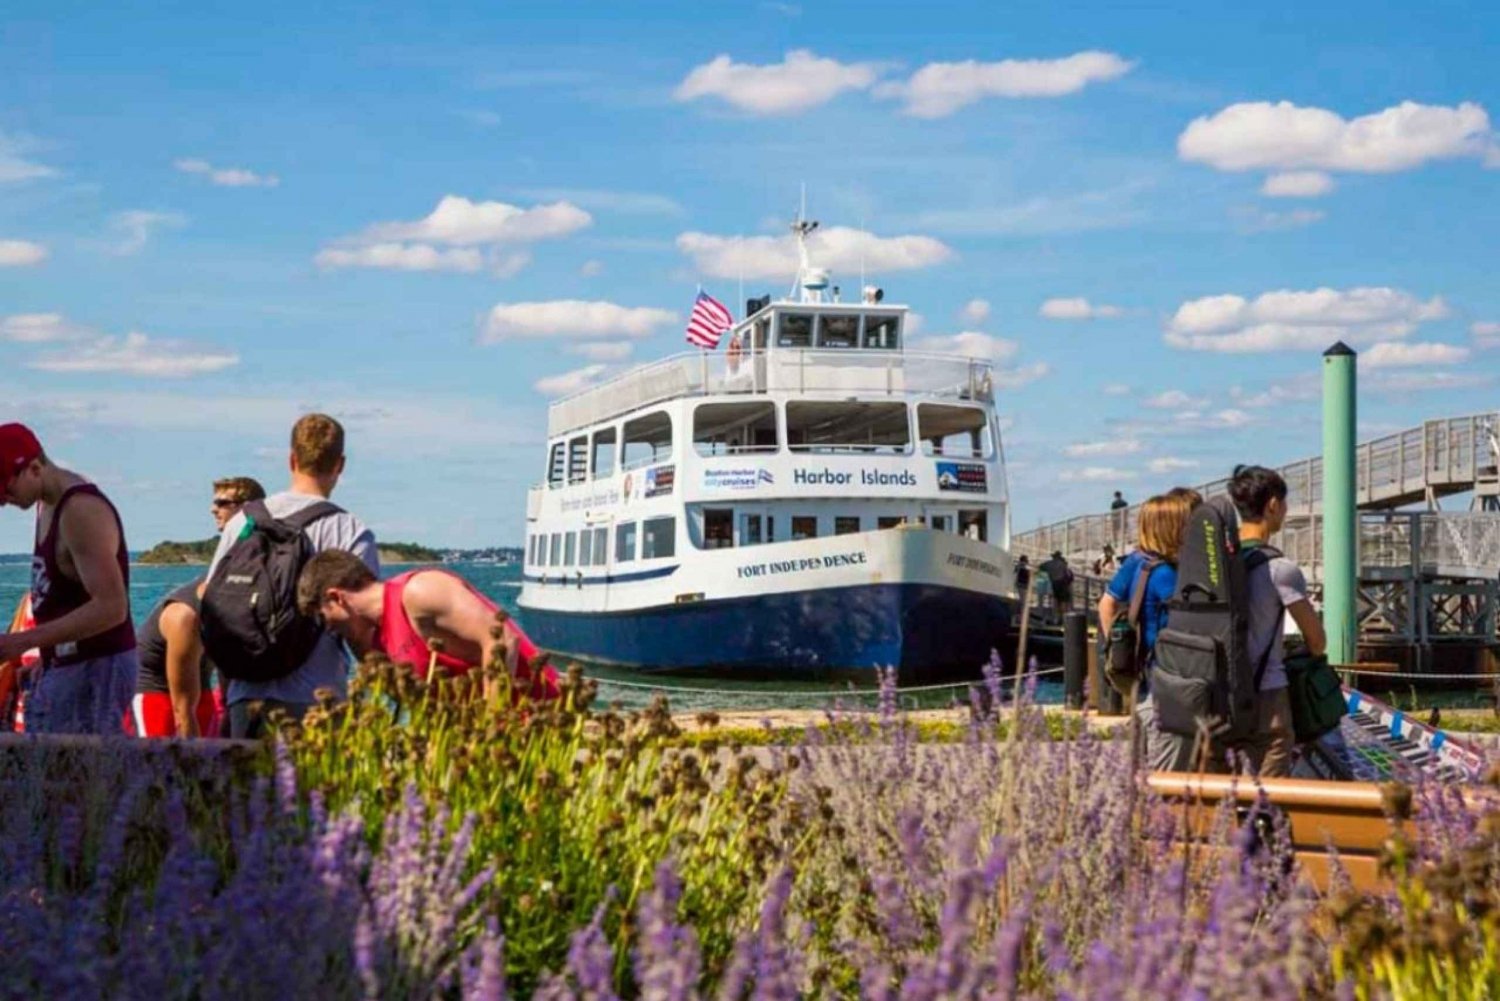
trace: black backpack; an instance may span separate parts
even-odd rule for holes
[[[1150,577],[1156,568],[1162,565],[1162,561],[1154,555],[1143,555],[1130,592],[1128,609],[1125,615],[1116,617],[1109,632],[1105,658],[1105,676],[1110,685],[1122,695],[1128,696],[1144,674],[1149,653],[1144,644],[1144,630],[1140,621]]]
[[[1242,746],[1255,734],[1260,685],[1275,641],[1254,664],[1248,646],[1248,572],[1281,553],[1265,545],[1244,552],[1240,543],[1236,516],[1231,500],[1216,496],[1191,510],[1178,559],[1176,588],[1168,607],[1168,623],[1157,637],[1151,686],[1158,727],[1165,731],[1185,736],[1197,735],[1200,721],[1206,721],[1214,743],[1223,747]]]
[[[328,501],[316,503],[278,520],[260,500],[244,505],[245,527],[214,570],[203,593],[200,621],[205,651],[224,677],[247,682],[267,682],[290,674],[306,661],[323,632],[318,623],[298,612],[296,597],[298,578],[305,563],[316,553],[304,530],[321,519],[343,511]]]

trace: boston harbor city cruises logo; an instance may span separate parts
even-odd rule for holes
[[[775,481],[772,473],[768,469],[751,467],[734,467],[732,468],[707,469],[703,470],[703,485],[705,489],[738,490],[752,490],[761,485],[774,485]]]

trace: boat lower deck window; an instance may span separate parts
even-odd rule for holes
[[[729,509],[703,509],[703,548],[710,549],[732,548],[734,544],[733,535],[733,511]]]
[[[791,520],[791,532],[793,540],[814,539],[818,536],[817,518],[813,516],[793,516]]]
[[[629,562],[635,560],[637,532],[637,523],[633,522],[618,524],[615,530],[615,563]]]
[[[777,449],[777,422],[775,405],[767,400],[741,403],[709,403],[698,406],[693,414],[693,433],[694,447],[698,454],[705,456],[732,455],[751,453],[774,453]]]
[[[922,403],[917,406],[918,437],[922,443],[923,454],[969,458],[989,458],[995,452],[987,412],[975,407]]]
[[[765,540],[763,533],[762,516],[758,514],[747,514],[741,515],[741,526],[739,540],[739,546],[749,546],[761,544]]]
[[[548,565],[555,566],[561,565],[562,545],[562,536],[558,533],[551,533],[549,543],[549,554]]]
[[[882,516],[877,518],[877,528],[881,530],[889,529],[898,527],[903,524],[905,518],[901,516]]]
[[[947,533],[951,531],[952,518],[948,515],[933,515],[931,518],[931,526],[934,530]]]
[[[963,509],[958,512],[959,534],[978,541],[987,541],[987,512],[982,509]]]
[[[794,348],[811,348],[813,343],[813,318],[811,314],[785,313],[778,316],[776,342],[777,347]]]
[[[834,535],[857,534],[861,529],[861,519],[857,516],[836,516],[834,520]]]
[[[592,544],[593,534],[591,530],[585,529],[579,533],[578,554],[578,566],[585,567],[592,565]]]
[[[576,554],[576,535],[573,531],[565,534],[563,566],[574,566]]]
[[[642,524],[642,559],[649,559],[671,557],[675,555],[675,517],[646,519]]]
[[[910,449],[910,431],[907,406],[903,403],[853,401],[791,401],[786,404],[786,422],[788,446],[792,452],[814,453],[907,454]]]
[[[608,528],[600,527],[593,530],[593,566],[605,566],[607,562]]]

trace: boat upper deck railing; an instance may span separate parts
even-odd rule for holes
[[[770,392],[946,398],[990,402],[993,398],[993,376],[990,362],[958,356],[880,349],[796,349],[781,347],[766,351],[720,352],[688,352],[630,370],[603,383],[555,401],[548,410],[548,437],[596,424],[650,405],[687,397],[720,394],[754,394]]]

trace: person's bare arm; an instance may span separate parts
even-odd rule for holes
[[[1119,612],[1119,603],[1114,596],[1107,592],[1101,597],[1098,607],[1099,630],[1101,634],[1108,634],[1113,623]]]
[[[1308,600],[1301,600],[1285,607],[1296,625],[1310,653],[1316,656],[1324,654],[1327,648],[1326,636],[1321,619]]]
[[[78,578],[90,598],[82,606],[51,622],[23,634],[28,646],[49,647],[64,643],[81,641],[115,627],[129,615],[128,593],[117,559],[120,535],[113,513],[105,502],[94,496],[79,496],[61,510],[58,535],[60,546],[71,555]]]
[[[189,606],[175,601],[162,611],[159,621],[159,627],[166,643],[166,673],[177,735],[184,737],[199,737],[196,710],[201,694],[201,666],[203,648],[199,632],[199,619]]]

